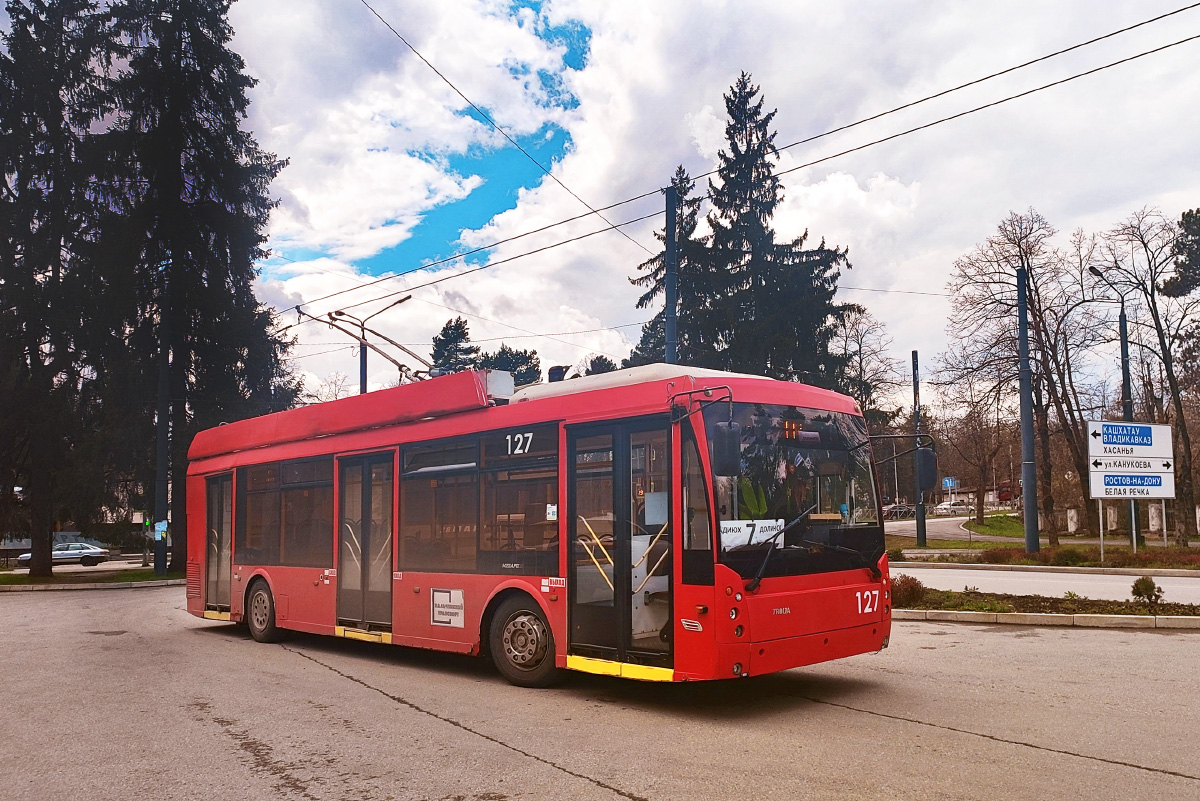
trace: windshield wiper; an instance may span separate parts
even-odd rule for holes
[[[877,580],[881,579],[882,573],[877,564],[873,564],[870,560],[859,551],[843,546],[824,543],[802,539],[801,542],[807,545],[821,549],[827,549],[854,555],[862,564],[862,566],[870,570],[874,579]]]
[[[745,587],[747,592],[754,592],[760,584],[768,562],[775,549],[774,544],[776,540],[803,520],[818,507],[815,503],[764,542],[768,547],[763,559],[754,577]]]

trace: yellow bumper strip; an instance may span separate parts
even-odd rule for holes
[[[222,612],[206,610],[203,614],[204,619],[224,621],[230,621],[231,617],[229,612]]]
[[[369,642],[379,642],[389,644],[393,641],[391,633],[385,632],[373,632],[337,626],[335,628],[335,636],[351,639]]]
[[[653,667],[577,656],[567,655],[567,668],[584,672],[602,675],[619,676],[632,679],[646,681],[662,681],[669,682],[674,680],[674,671],[669,668]]]

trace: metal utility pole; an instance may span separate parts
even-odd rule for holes
[[[927,542],[926,533],[926,515],[923,495],[924,489],[920,483],[920,458],[919,449],[914,452],[914,480],[917,547],[922,548],[926,547]],[[920,435],[920,413],[918,351],[913,349],[912,354],[914,409],[914,434]]]
[[[1026,553],[1037,553],[1040,549],[1037,500],[1032,397],[1032,377],[1029,353],[1027,296],[1027,268],[1021,267],[1016,270],[1018,303],[1018,335],[1020,410],[1022,449],[1022,493]]]
[[[677,264],[678,260],[677,219],[678,193],[674,185],[669,185],[666,190],[666,218],[665,235],[666,239],[665,266],[665,363],[672,364],[677,363],[677,319]]]
[[[1134,421],[1129,351],[1128,329],[1124,295],[1108,280],[1100,269],[1092,265],[1088,271],[1103,281],[1111,289],[1118,294],[1120,301],[1119,328],[1122,380],[1122,416],[1125,423]],[[1139,524],[1137,502],[1131,498],[1129,502],[1131,546],[1134,553],[1136,553],[1139,534]]]
[[[167,572],[167,545],[166,534],[168,514],[168,486],[170,453],[169,442],[170,394],[170,331],[169,326],[170,302],[170,284],[166,266],[162,266],[164,280],[163,299],[160,309],[159,332],[159,369],[156,414],[156,474],[155,497],[152,534],[154,538],[154,571],[156,576],[165,576]]]

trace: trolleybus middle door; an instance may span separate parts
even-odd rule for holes
[[[614,424],[573,428],[569,431],[570,499],[570,535],[569,578],[571,655],[664,667],[672,666],[671,530],[669,525],[670,495],[669,432],[667,420],[640,420]]]

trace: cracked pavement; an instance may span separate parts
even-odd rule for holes
[[[702,684],[648,684],[577,674],[550,691],[508,686],[483,660],[300,634],[275,646],[255,644],[239,627],[191,618],[183,610],[183,587],[88,593],[26,593],[0,597],[0,667],[7,687],[0,708],[0,761],[4,798],[19,799],[363,799],[501,801],[512,799],[778,799],[822,798],[1023,799],[1190,799],[1200,796],[1200,754],[1191,731],[1200,706],[1189,682],[1200,633],[1043,629],[897,621],[890,650],[758,679]]]

